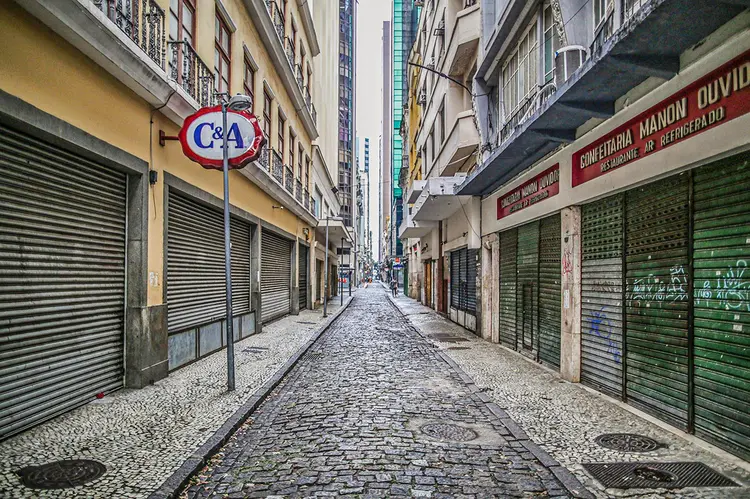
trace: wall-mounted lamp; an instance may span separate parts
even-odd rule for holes
[[[272,205],[272,209],[277,209],[282,210],[286,209],[282,206]]]

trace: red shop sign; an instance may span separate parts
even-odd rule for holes
[[[497,218],[498,220],[553,196],[559,194],[559,162],[538,175],[533,179],[526,182],[510,192],[497,199]]]
[[[700,133],[750,112],[750,51],[748,51],[639,115],[596,141],[573,154],[572,186],[577,186]]]

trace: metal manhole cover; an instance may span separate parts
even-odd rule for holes
[[[106,468],[101,462],[90,460],[62,460],[38,466],[31,466],[18,470],[17,473],[26,487],[37,489],[55,489],[70,488],[85,484],[102,476],[106,472]]]
[[[585,469],[606,488],[630,489],[639,488],[650,489],[659,488],[710,487],[723,487],[738,486],[735,482],[702,463],[698,462],[684,462],[662,463],[653,462],[643,463],[594,463],[582,464]]]
[[[475,439],[478,437],[477,433],[470,429],[457,425],[449,423],[429,423],[420,427],[420,431],[424,434],[436,439],[451,441],[467,441]]]
[[[637,434],[623,433],[612,433],[610,434],[603,434],[596,437],[595,442],[599,445],[603,447],[619,451],[628,452],[650,452],[666,446],[649,437]]]

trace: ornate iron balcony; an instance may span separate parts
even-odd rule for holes
[[[296,180],[296,189],[295,194],[297,201],[301,204],[303,203],[302,198],[303,198],[302,193],[303,195],[302,188],[302,184],[300,180]]]
[[[177,82],[186,92],[198,102],[201,107],[209,106],[213,103],[214,83],[214,75],[207,65],[203,62],[188,41],[170,41],[166,43],[170,50],[169,74],[170,78]]]
[[[283,11],[279,7],[278,3],[274,0],[267,4],[269,14],[275,27],[277,33],[283,45],[285,37],[285,19]]]
[[[160,67],[165,70],[165,11],[153,0],[94,0],[94,4],[104,12],[106,16]]]
[[[498,145],[502,144],[512,135],[514,131],[532,116],[542,105],[549,98],[556,92],[556,87],[554,77],[530,96],[526,100],[504,125],[499,134]]]
[[[258,158],[256,162],[258,166],[266,171],[270,174],[270,170],[269,155],[268,148],[264,147],[261,151]]]
[[[285,37],[285,51],[290,65],[293,70],[295,66],[295,48],[293,40],[289,37]]]
[[[296,64],[295,67],[295,73],[297,82],[300,89],[303,93],[303,95],[306,89],[304,85],[304,75],[302,66],[300,64]]]
[[[305,188],[302,195],[303,199],[304,208],[310,211],[310,205],[311,197],[307,188]]]
[[[283,186],[284,182],[283,176],[284,168],[283,161],[281,156],[278,152],[274,150],[272,156],[272,176],[276,179],[279,184]]]
[[[316,199],[311,196],[310,197],[310,211],[313,215],[317,216],[317,203]]]
[[[294,174],[292,168],[286,165],[284,166],[285,172],[285,188],[290,194],[294,195]]]

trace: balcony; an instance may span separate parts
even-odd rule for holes
[[[303,193],[302,184],[300,180],[296,180],[296,184],[295,195],[297,200],[301,205],[303,202]]]
[[[203,107],[210,106],[214,101],[214,75],[207,65],[203,62],[188,41],[168,41],[167,45],[169,49],[170,57],[169,62],[170,78],[181,86],[185,92]]]
[[[305,188],[302,195],[303,202],[304,208],[310,210],[311,208],[311,201],[313,201],[311,197],[307,188]],[[311,210],[313,213],[314,215],[314,210]]]
[[[283,161],[281,155],[277,151],[273,150],[272,155],[272,169],[271,173],[278,183],[283,186],[284,184],[284,168]]]
[[[464,164],[472,159],[472,154],[479,145],[479,134],[474,119],[474,113],[471,109],[458,114],[448,135],[439,152],[437,157],[438,171],[438,176],[451,176],[461,170]]]
[[[304,74],[302,66],[299,64],[295,64],[295,72],[297,83],[300,88],[303,92],[303,95],[307,90],[307,89],[304,84]],[[306,102],[307,104],[307,100],[306,98]]]
[[[428,179],[423,190],[416,201],[411,208],[410,213],[412,220],[416,222],[424,222],[431,221],[436,222],[448,218],[461,208],[462,202],[466,202],[468,196],[456,196],[455,191],[466,179],[466,173],[460,173],[450,177],[433,177]]]
[[[466,7],[457,13],[455,22],[449,39],[446,45],[446,52],[445,67],[449,76],[458,77],[465,75],[471,69],[470,66],[473,62],[473,57],[478,49],[481,31],[481,15],[479,5],[475,2],[466,2]]]
[[[290,194],[294,195],[294,182],[295,182],[293,169],[286,164],[284,167],[284,184],[285,188]]]
[[[106,16],[161,68],[165,69],[165,11],[153,0],[136,0],[131,3],[120,0],[94,0],[94,4],[104,12]]]
[[[290,67],[294,69],[295,65],[295,48],[293,40],[289,37],[285,37],[285,50],[286,54]]]
[[[283,11],[275,0],[270,2],[271,3],[267,3],[267,8],[275,29],[280,41],[284,42],[283,41],[285,38],[285,19]]]
[[[426,185],[427,180],[414,180],[407,190],[406,201],[407,204],[413,204],[417,199]]]
[[[551,97],[556,90],[556,86],[553,80],[542,86],[524,101],[505,123],[499,133],[498,140],[498,144],[501,145],[512,135],[514,131],[529,119],[537,110],[541,108],[545,101]]]
[[[412,209],[405,210],[401,226],[398,229],[398,235],[399,239],[420,238],[425,237],[438,227],[440,221],[414,221],[412,214]]]

